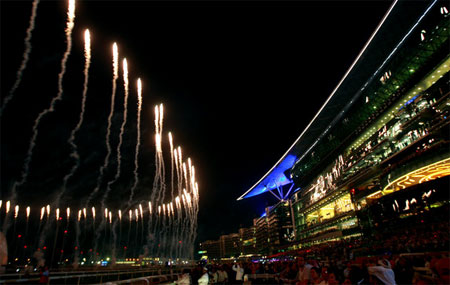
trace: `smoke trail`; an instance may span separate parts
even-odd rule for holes
[[[32,48],[31,43],[32,33],[34,29],[35,25],[35,20],[37,12],[37,8],[40,0],[34,0],[32,6],[32,11],[29,22],[29,26],[26,32],[26,36],[24,40],[25,49],[23,54],[23,58],[20,66],[17,72],[16,76],[16,80],[13,86],[6,97],[4,98],[2,107],[0,109],[0,118],[2,115],[3,111],[8,103],[13,97],[16,90],[20,84],[22,78],[23,72],[26,68],[30,53]]]
[[[135,154],[135,159],[134,180],[134,184],[133,184],[128,202],[128,207],[130,207],[134,194],[134,192],[137,186],[139,181],[138,174],[138,168],[139,166],[138,161],[140,142],[141,133],[140,132],[141,110],[142,108],[142,84],[140,79],[139,77],[137,81],[138,93],[138,102],[137,123],[137,140]]]
[[[97,183],[96,187],[93,191],[89,196],[86,203],[86,207],[97,192],[99,191],[102,180],[103,179],[104,171],[108,166],[110,156],[112,151],[110,143],[111,128],[112,124],[112,119],[114,112],[115,102],[115,98],[117,86],[117,82],[119,70],[118,65],[118,48],[116,42],[113,45],[113,71],[112,90],[111,103],[110,112],[108,118],[108,124],[107,129],[106,140],[107,154],[105,158],[104,163],[100,168],[100,173],[97,179]]]
[[[63,91],[63,79],[66,69],[66,64],[69,56],[71,52],[72,44],[72,40],[71,36],[74,25],[75,11],[75,0],[69,0],[68,10],[67,17],[68,15],[67,25],[65,31],[66,35],[67,47],[62,59],[61,64],[61,70],[58,76],[58,91],[57,96],[52,99],[49,107],[41,112],[38,116],[34,123],[32,131],[33,131],[26,157],[24,163],[20,181],[15,181],[12,187],[11,201],[15,203],[17,196],[17,188],[23,185],[27,180],[29,172],[29,168],[32,158],[33,151],[36,143],[36,139],[38,134],[38,128],[41,121],[44,116],[54,111],[56,102],[60,101],[62,99]],[[6,235],[6,232],[9,227],[8,221],[5,221],[3,227],[3,231]]]
[[[78,168],[80,164],[80,158],[78,152],[78,147],[75,142],[75,135],[79,130],[83,122],[84,118],[87,95],[89,75],[89,69],[91,61],[91,42],[90,33],[87,28],[84,35],[85,41],[85,56],[84,79],[83,90],[82,95],[81,110],[78,123],[77,123],[76,127],[72,130],[71,135],[68,140],[68,144],[71,146],[72,152],[70,156],[75,159],[75,164],[72,168],[70,172],[64,177],[62,191],[58,195],[54,204],[58,207],[61,198],[64,194],[66,190],[68,181],[74,174]]]

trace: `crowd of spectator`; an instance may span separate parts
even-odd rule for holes
[[[291,284],[299,285],[320,284],[415,284],[419,285],[432,284],[450,284],[450,274],[449,237],[450,231],[449,222],[426,225],[420,225],[414,228],[393,230],[389,232],[382,232],[369,239],[358,238],[324,243],[288,253],[286,255],[262,261],[234,262],[230,263],[214,262],[184,271],[184,279],[180,278],[177,284]]]

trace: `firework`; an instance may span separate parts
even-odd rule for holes
[[[113,70],[112,91],[110,111],[108,118],[108,123],[106,135],[106,141],[107,153],[105,157],[104,164],[100,168],[100,173],[97,179],[97,184],[94,190],[89,196],[87,200],[86,205],[88,205],[91,200],[98,191],[99,191],[101,183],[103,179],[104,171],[109,165],[109,159],[112,151],[110,143],[110,139],[112,122],[112,118],[114,114],[115,98],[119,70],[118,63],[118,48],[116,43],[113,43]]]
[[[138,161],[140,142],[141,133],[140,130],[141,115],[142,103],[142,85],[141,80],[139,77],[137,81],[138,95],[138,100],[137,121],[137,135],[135,153],[135,160],[134,179],[134,183],[131,189],[131,191],[128,202],[128,206],[130,206],[134,195],[134,192],[139,182],[138,174],[138,170],[139,166]]]
[[[16,219],[18,217],[19,207],[17,204],[15,207],[14,218]]]
[[[128,73],[128,65],[125,57],[123,60],[123,66],[124,88],[125,90],[124,101],[123,122],[122,122],[119,135],[119,142],[117,146],[117,166],[116,173],[113,180],[109,181],[107,185],[107,189],[104,194],[101,203],[103,208],[106,199],[108,195],[111,190],[111,186],[118,180],[121,174],[121,159],[122,161],[121,152],[121,148],[123,141],[123,135],[125,130],[125,126],[127,121],[127,112],[129,88]]]
[[[42,207],[41,209],[40,216],[40,220],[42,220],[44,216],[45,212],[45,207]]]

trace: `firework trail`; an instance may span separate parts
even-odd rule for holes
[[[45,214],[45,207],[42,207],[41,210],[40,215],[40,219],[37,233],[36,237],[33,242],[34,247],[36,248],[39,244],[39,234],[41,230],[42,222],[43,218]]]
[[[119,142],[117,148],[117,167],[115,176],[112,180],[108,182],[106,191],[103,196],[101,201],[102,209],[106,208],[105,207],[105,201],[108,195],[111,190],[111,186],[117,181],[120,176],[121,172],[121,147],[123,142],[123,138],[124,130],[127,120],[127,110],[129,89],[128,72],[127,60],[124,57],[123,62],[123,67],[124,87],[125,91],[124,102],[123,121],[120,130],[119,138]],[[96,247],[101,234],[101,230],[106,224],[106,220],[102,219],[101,225],[97,230],[95,234],[95,245]]]
[[[100,168],[100,172],[97,180],[97,184],[94,190],[89,196],[87,200],[86,205],[87,206],[96,193],[99,191],[102,180],[103,179],[104,171],[108,166],[110,156],[112,151],[110,143],[110,139],[112,122],[112,118],[114,114],[115,102],[115,98],[117,86],[117,80],[119,75],[118,58],[118,48],[116,43],[113,44],[113,70],[112,91],[110,111],[108,118],[108,123],[106,136],[106,140],[107,154],[105,158],[104,163]]]
[[[78,212],[78,213],[76,225],[75,231],[76,231],[75,245],[75,249],[73,265],[77,267],[78,266],[79,254],[80,242],[79,244],[80,230],[81,211],[80,209]]]
[[[137,140],[135,154],[135,160],[134,179],[134,183],[131,189],[131,191],[129,199],[127,204],[130,208],[134,193],[139,181],[138,174],[138,168],[139,166],[138,161],[140,142],[141,133],[140,130],[141,114],[142,104],[142,84],[140,79],[139,77],[137,81],[138,95],[138,100],[137,121]],[[141,207],[141,211],[142,213],[142,209]]]
[[[23,72],[26,68],[30,53],[32,48],[31,43],[32,33],[34,29],[35,25],[35,20],[37,13],[37,8],[40,0],[34,0],[32,6],[32,10],[29,22],[29,26],[26,32],[26,36],[24,40],[25,49],[23,54],[23,58],[20,66],[17,72],[16,76],[16,80],[14,84],[8,94],[3,100],[3,104],[0,109],[0,118],[2,115],[3,111],[8,103],[13,97],[16,90],[20,84],[22,78]]]
[[[161,195],[162,188],[161,159],[162,148],[161,143],[161,133],[160,127],[162,123],[162,118],[160,121],[160,110],[159,106],[155,106],[155,121],[154,119],[155,127],[155,164],[156,168],[150,200],[150,204],[157,205],[159,204]],[[156,235],[155,235],[158,224],[159,218],[159,213],[157,216],[155,212],[156,220],[153,224],[152,218],[149,219],[148,226],[148,232],[151,238],[148,239],[148,245],[156,239]],[[161,116],[163,115],[161,109]]]
[[[50,213],[51,208],[50,205],[47,205],[46,207],[47,219],[42,231],[41,232],[39,238],[39,242],[38,246],[40,249],[43,245],[45,241],[46,235],[49,231],[50,233],[50,228],[52,223],[50,217],[51,211]]]
[[[29,205],[26,209],[26,224],[25,237],[29,236],[27,235],[28,231],[29,219],[30,212],[30,208]]]
[[[92,207],[91,210],[92,210],[92,214],[93,220],[92,219],[93,223],[93,229],[95,233],[95,227],[96,213],[95,207]]]
[[[122,232],[122,222],[121,224],[122,219],[122,215],[121,210],[118,210],[118,219],[117,217],[114,221],[112,230],[113,234],[113,238],[112,255],[112,264],[115,265],[116,263],[117,246],[117,242],[118,240],[120,245],[120,243]],[[117,223],[119,223],[119,239],[117,239],[117,231],[116,233],[117,227]]]
[[[132,210],[129,210],[129,226],[127,239],[126,246],[128,249],[130,237],[131,228],[132,220]],[[126,253],[124,250],[124,255],[126,255]]]
[[[120,176],[121,172],[121,147],[123,142],[123,138],[124,130],[127,120],[127,110],[129,90],[128,71],[127,61],[125,57],[123,60],[123,67],[124,87],[125,91],[124,102],[123,121],[120,130],[119,138],[119,142],[117,148],[117,168],[115,176],[113,180],[108,182],[107,189],[104,194],[101,202],[102,204],[102,208],[104,208],[104,204],[106,199],[108,195],[111,190],[111,185],[115,183]]]
[[[56,216],[55,214],[56,222],[56,229],[54,241],[53,248],[50,261],[50,265],[54,264],[53,263],[53,260],[56,249],[56,245],[58,237],[59,229],[59,208],[57,208],[56,211]]]
[[[166,184],[165,184],[165,162],[164,162],[163,151],[162,151],[162,145],[160,145],[160,158],[159,158],[159,161],[161,165],[160,170],[161,170],[161,189],[160,192],[162,194],[162,197],[161,200],[159,200],[163,202],[165,198]],[[160,137],[160,140],[162,140],[162,132],[163,132],[163,118],[164,118],[163,104],[160,104],[159,112],[159,137]],[[162,143],[162,141],[160,141],[160,144]]]
[[[14,227],[13,236],[15,236],[16,228],[16,222],[18,215],[19,209],[19,205],[16,205],[14,209]]]
[[[56,102],[60,101],[62,99],[63,91],[63,79],[66,69],[66,64],[69,56],[71,52],[72,44],[72,40],[71,36],[74,25],[75,11],[75,0],[69,0],[68,10],[67,17],[68,15],[67,25],[65,31],[66,35],[67,47],[62,59],[61,64],[61,70],[58,76],[58,91],[57,96],[52,99],[49,107],[40,113],[34,123],[32,131],[34,131],[30,141],[27,153],[24,163],[23,167],[20,181],[15,181],[12,187],[12,196],[11,200],[15,203],[17,196],[17,188],[23,185],[27,180],[29,172],[29,167],[31,162],[33,151],[38,133],[38,128],[41,121],[44,116],[54,111]],[[3,226],[3,231],[5,234],[9,226],[7,222]]]
[[[141,238],[140,243],[142,244],[144,240],[144,220],[143,209],[141,204],[139,204],[139,209],[141,220]]]
[[[62,246],[62,250],[61,252],[59,261],[61,262],[63,257],[63,251],[65,246],[66,240],[66,236],[68,232],[69,228],[70,220],[70,208],[67,208],[66,210],[67,218],[66,222],[66,226],[63,237]]]
[[[182,225],[183,227],[184,223],[182,219],[182,215],[181,202],[180,197],[184,197],[182,191],[182,170],[181,172],[182,156],[181,148],[179,145],[178,148],[174,150],[175,165],[177,176],[178,194],[177,198],[178,202],[178,208],[179,210],[177,218],[177,239],[178,241],[182,239],[183,234],[183,230]],[[178,246],[178,251],[177,256],[181,256],[181,245]]]
[[[82,95],[81,110],[78,122],[76,126],[72,131],[68,141],[68,143],[73,151],[69,156],[75,159],[75,164],[72,168],[70,172],[64,177],[62,191],[58,195],[55,202],[55,205],[58,206],[61,198],[64,194],[66,190],[68,181],[74,174],[78,168],[80,164],[80,158],[78,152],[78,147],[75,142],[75,135],[79,130],[83,122],[84,118],[87,95],[89,75],[89,69],[91,61],[91,40],[90,33],[87,28],[84,35],[85,43],[85,56],[84,79],[83,90]]]
[[[170,147],[171,161],[171,198],[173,201],[174,197],[174,153],[173,142],[173,138],[171,132],[168,133]]]
[[[139,249],[138,244],[138,239],[139,223],[139,218],[138,211],[139,210],[135,209],[135,217],[136,225],[135,223],[136,229],[135,233],[134,250],[134,256],[138,256],[137,255]]]
[[[162,131],[162,127],[163,113],[162,104],[159,106],[155,106],[155,150],[156,148],[155,157],[155,162],[156,168],[154,180],[153,185],[153,190],[151,196],[151,200],[153,204],[159,204],[162,190],[163,189],[162,170],[162,139],[161,135]],[[154,199],[158,193],[157,200]]]

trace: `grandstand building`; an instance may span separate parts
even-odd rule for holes
[[[450,220],[448,210],[450,182],[449,83],[450,58],[448,1],[423,1],[419,2],[395,1],[347,72],[316,115],[294,143],[274,166],[257,183],[241,196],[238,200],[269,193],[281,201],[275,206],[267,209],[264,217],[254,221],[258,251],[270,254],[279,252],[287,243],[292,250],[328,241],[374,234],[406,222],[420,222],[422,215],[435,213],[436,219]],[[269,222],[282,230],[276,233],[269,231]],[[278,213],[282,207],[284,214]],[[270,241],[278,240],[279,244]]]

